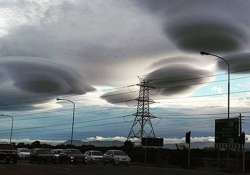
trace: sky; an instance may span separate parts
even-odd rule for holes
[[[151,97],[156,103],[152,104],[151,113],[158,117],[153,123],[157,136],[168,138],[180,138],[184,136],[185,132],[191,130],[194,137],[205,137],[209,139],[214,136],[214,119],[226,117],[227,107],[227,68],[224,62],[213,56],[200,56],[200,50],[223,56],[230,65],[231,83],[231,116],[236,117],[241,113],[246,116],[243,125],[245,131],[249,134],[250,94],[250,54],[249,50],[250,36],[249,28],[250,24],[249,14],[250,2],[243,0],[191,0],[187,1],[183,0],[89,0],[0,0],[0,113],[14,116],[14,138],[30,140],[42,139],[47,140],[67,140],[70,134],[72,115],[72,104],[65,102],[56,102],[57,97],[73,100],[76,104],[76,118],[75,139],[100,138],[127,137],[134,116],[126,116],[136,112],[136,102],[127,100],[138,98],[138,86],[133,86],[139,82],[138,76],[150,81],[153,87]],[[9,118],[2,118],[0,125],[0,139],[7,139],[9,132]]]

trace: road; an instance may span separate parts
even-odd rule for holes
[[[211,175],[209,174],[218,175],[223,175],[227,173],[219,172],[214,172],[202,170],[188,170],[182,169],[166,168],[148,167],[140,166],[136,166],[132,165],[128,167],[124,166],[115,166],[109,165],[105,166],[99,165],[69,165],[37,164],[22,163],[15,165],[8,165],[0,164],[0,174],[7,175],[85,175],[123,175],[190,175],[188,174],[197,175]],[[230,173],[235,174],[236,173]]]

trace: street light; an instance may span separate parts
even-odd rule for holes
[[[13,127],[14,117],[10,115],[0,114],[1,118],[2,117],[10,118],[11,120],[11,126],[10,135],[9,142],[11,145],[12,141]]]
[[[55,99],[58,101],[65,101],[69,102],[73,104],[73,111],[72,115],[73,115],[72,119],[72,123],[71,136],[71,141],[70,139],[71,143],[71,147],[73,144],[72,145],[73,140],[74,128],[75,112],[75,102],[72,101],[68,99],[60,98]]]
[[[228,79],[228,120],[230,116],[230,65],[228,61],[224,58],[215,54],[210,53],[206,52],[202,52],[204,51],[200,52],[201,55],[208,55],[213,56],[221,60],[227,65]]]

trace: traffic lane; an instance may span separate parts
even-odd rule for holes
[[[37,164],[21,163],[23,164],[12,165],[8,165],[0,164],[0,174],[7,175],[64,175],[81,175],[85,174],[90,175],[102,175],[106,174],[111,175],[136,175],[140,174],[149,175],[185,175],[189,174],[196,175],[211,175],[209,174],[218,175],[222,175],[227,173],[210,171],[194,170],[177,169],[152,167],[138,166],[133,165],[128,167],[124,166],[117,166],[109,165],[105,166],[101,165],[65,165],[41,164]]]

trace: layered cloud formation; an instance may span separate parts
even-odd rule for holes
[[[201,19],[196,20],[192,20],[182,19],[184,20],[176,21],[172,24],[168,24],[165,29],[166,33],[177,46],[179,48],[188,51],[198,52],[204,50],[211,52],[230,52],[240,50],[247,43],[246,36],[242,30],[235,26],[229,23],[225,23],[224,21],[209,20]]]
[[[205,83],[211,82],[212,80],[211,76],[214,70],[214,66],[215,64],[214,60],[209,61],[199,58],[201,57],[181,56],[174,56],[176,57],[171,57],[154,62],[148,67],[149,73],[145,75],[145,80],[149,82],[149,84],[152,88],[152,96],[161,98],[165,96],[192,93],[198,88],[202,86],[204,82]],[[132,90],[128,91],[123,89],[119,89],[105,94],[101,97],[105,99],[109,102],[114,104],[119,103],[125,102],[127,103],[134,99],[138,96],[138,90]],[[206,64],[206,66],[203,65]]]
[[[232,72],[239,69],[241,63],[246,64],[246,56],[231,56],[232,52],[245,53],[244,49],[249,47],[249,36],[248,26],[250,25],[249,14],[250,3],[246,1],[223,0],[219,1],[195,0],[185,1],[159,0],[155,2],[148,0],[131,0],[127,1],[115,0],[100,1],[66,0],[56,0],[52,2],[47,0],[35,1],[26,0],[18,1],[0,1],[0,26],[0,57],[23,57],[19,61],[8,63],[1,63],[0,67],[3,74],[4,83],[10,93],[4,90],[2,95],[6,104],[22,104],[22,93],[35,102],[40,103],[41,94],[50,100],[51,94],[83,94],[91,90],[93,86],[118,86],[137,81],[137,75],[147,74],[146,79],[162,79],[162,81],[152,81],[158,90],[155,94],[170,95],[181,93],[192,92],[204,82],[211,81],[205,78],[199,78],[200,75],[210,76],[211,70],[201,68],[200,63],[207,65],[208,59],[199,57],[194,61],[189,58],[172,57],[169,55],[185,55],[187,51],[197,55],[201,50],[219,53],[231,60]],[[110,96],[107,100],[112,103],[117,100],[134,98],[136,93],[116,99]],[[179,81],[183,77],[187,79],[194,79],[192,83],[183,81],[183,83],[168,83],[174,81]],[[29,67],[34,67],[35,72],[29,73]],[[48,62],[54,62],[60,66],[53,66]],[[64,66],[72,68],[74,70],[64,69]],[[42,58],[41,64],[36,58]],[[219,68],[224,70],[223,66]]]
[[[133,90],[128,90],[130,91],[122,89],[121,89],[110,92],[108,92],[101,96],[101,98],[105,99],[108,102],[112,104],[122,104],[129,105],[133,105],[137,104],[135,102],[138,96],[138,91],[139,93],[138,89],[134,88]]]
[[[197,68],[187,65],[180,65],[176,64],[178,65],[173,65],[165,66],[152,72],[147,75],[146,80],[148,80],[150,85],[154,87],[153,91],[162,95],[174,95],[182,93],[185,93],[189,91],[193,91],[203,83],[210,79],[208,78],[211,73],[212,72],[203,69]]]
[[[160,0],[156,3],[149,0],[137,0],[137,5],[146,11],[158,17],[161,21],[162,29],[165,33],[167,38],[168,38],[180,49],[186,51],[198,52],[204,50],[211,52],[223,53],[237,51],[244,49],[248,42],[249,35],[246,31],[247,27],[250,23],[249,19],[246,19],[247,8],[250,4],[245,1],[217,1],[213,0],[208,2],[204,0],[196,1],[198,0],[183,1]],[[235,9],[236,6],[240,8]]]
[[[83,77],[73,70],[66,66],[60,66],[51,62],[46,62],[40,58],[14,57],[2,57],[0,63],[1,76],[0,95],[1,101],[0,106],[14,109],[21,108],[24,106],[28,107],[28,106],[33,104],[40,103],[47,101],[60,95],[64,95],[83,94],[90,91],[92,91],[95,89],[85,82]]]
[[[148,73],[145,79],[149,81],[150,85],[154,87],[153,92],[154,90],[155,95],[174,95],[186,93],[191,91],[191,93],[199,87],[201,87],[203,83],[212,81],[211,76],[213,72],[214,64],[213,60],[209,61],[204,60],[199,57],[183,56],[174,56],[176,57],[171,57],[154,62],[150,67],[153,70],[149,73]],[[203,64],[206,63],[206,66]]]

